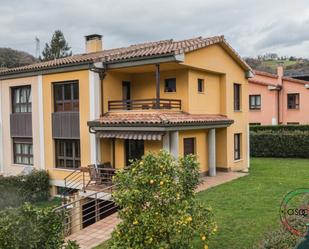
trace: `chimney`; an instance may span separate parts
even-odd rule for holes
[[[86,53],[98,52],[103,50],[102,39],[102,35],[94,34],[86,36],[85,37],[86,49]]]
[[[284,70],[283,63],[279,63],[277,67],[278,82],[279,85],[282,85],[282,78],[284,75]]]

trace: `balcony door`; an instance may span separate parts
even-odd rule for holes
[[[122,89],[123,99],[124,101],[128,101],[131,100],[131,82],[129,81],[123,81],[122,84]],[[130,105],[131,106],[129,102],[124,102],[124,105],[123,105],[125,109],[130,109]]]
[[[128,161],[132,160],[141,159],[141,158],[144,154],[144,140],[125,140],[125,154],[126,166],[130,166],[130,162]]]

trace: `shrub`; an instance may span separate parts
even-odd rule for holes
[[[297,242],[300,238],[297,236],[292,234],[284,228],[280,228],[280,229],[272,231],[266,234],[264,238],[258,247],[258,249],[294,249],[297,243]]]
[[[157,249],[161,248],[168,249],[179,249],[198,248],[193,246],[193,241],[197,236],[202,242],[202,248],[207,248],[207,242],[211,235],[217,230],[211,210],[203,206],[196,200],[194,191],[199,181],[199,166],[194,156],[188,156],[177,161],[166,152],[162,151],[157,155],[149,154],[145,156],[139,161],[133,161],[130,167],[127,171],[118,172],[114,179],[118,187],[113,196],[115,201],[123,209],[118,213],[122,220],[113,233],[109,248],[116,249],[125,249],[129,248],[140,249]]]
[[[265,129],[250,131],[250,152],[252,156],[261,157],[288,157],[309,158],[309,131],[303,130],[287,130]]]
[[[1,212],[0,213],[0,248],[11,249],[53,249],[67,248],[70,249],[80,248],[74,243],[70,242],[66,246],[63,236],[63,231],[64,227],[63,223],[64,215],[60,213],[56,213],[50,208],[44,208],[44,209],[35,207],[29,204],[25,204],[18,208],[8,208]]]
[[[11,207],[15,207],[20,205],[26,202],[31,202],[31,203],[39,201],[44,201],[48,199],[49,195],[49,174],[45,171],[34,171],[27,175],[23,175],[4,177],[0,177],[0,209],[10,206]]]

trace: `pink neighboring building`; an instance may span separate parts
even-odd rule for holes
[[[250,124],[263,125],[290,124],[309,124],[309,82],[307,81],[299,80],[284,76],[283,66],[278,66],[277,70],[277,74],[272,74],[260,71],[255,71],[255,76],[249,80],[249,108],[250,106],[249,120]]]

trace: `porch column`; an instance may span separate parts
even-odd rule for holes
[[[165,150],[170,153],[170,133],[168,130],[165,135],[163,137],[163,150]]]
[[[160,109],[160,65],[158,64],[156,64],[156,109]]]
[[[174,131],[170,133],[170,153],[177,159],[179,156],[179,133],[178,131]]]
[[[208,157],[209,175],[212,176],[216,176],[216,133],[214,128],[212,129],[210,129],[208,133]]]

